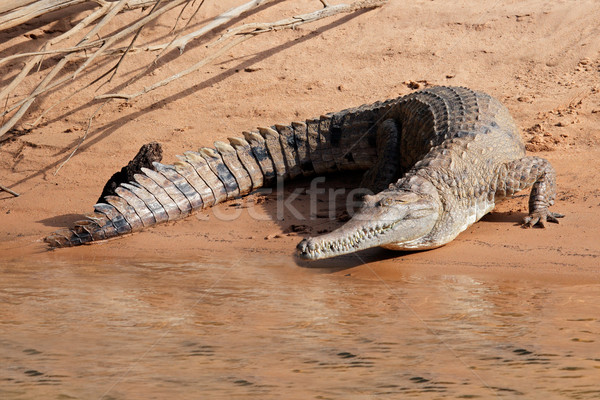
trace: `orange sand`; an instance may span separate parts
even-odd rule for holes
[[[342,273],[372,278],[374,272],[388,280],[411,269],[454,272],[505,274],[517,277],[599,282],[600,246],[600,165],[600,24],[600,4],[596,2],[570,2],[551,3],[534,0],[507,3],[488,0],[478,2],[392,1],[381,9],[330,18],[289,31],[269,33],[247,41],[204,69],[130,102],[112,101],[97,114],[85,141],[73,158],[54,174],[81,138],[98,103],[83,105],[96,94],[117,91],[132,92],[179,71],[209,52],[202,43],[190,43],[181,57],[175,53],[129,90],[118,86],[140,70],[139,66],[155,57],[150,53],[127,57],[116,78],[105,87],[86,90],[50,111],[31,132],[0,144],[0,183],[22,194],[17,198],[0,191],[0,260],[136,258],[155,259],[192,259],[196,257],[252,257],[256,252],[273,259],[292,260],[295,245],[305,234],[333,228],[340,222],[323,218],[298,222],[289,216],[277,222],[274,196],[253,196],[250,203],[235,201],[217,207],[220,215],[232,215],[240,207],[260,201],[258,211],[269,217],[258,221],[242,208],[239,219],[222,221],[209,212],[98,245],[48,251],[41,238],[55,230],[70,225],[91,209],[107,179],[133,157],[142,144],[156,140],[164,145],[164,163],[173,162],[178,154],[261,125],[283,123],[409,93],[417,85],[461,85],[488,92],[508,105],[532,154],[550,159],[558,173],[559,196],[553,210],[566,214],[561,224],[542,229],[521,229],[518,225],[527,207],[525,196],[507,201],[444,248],[419,253],[399,254],[377,249],[310,266],[344,266]],[[40,39],[56,34],[70,24],[47,19],[0,32],[0,57],[40,47]],[[247,16],[247,21],[272,21],[318,8],[317,1],[301,0],[264,6]],[[35,104],[22,123],[34,121],[42,110],[82,86],[79,81],[58,89]],[[208,2],[196,19],[202,22],[238,3],[229,1]],[[19,60],[0,66],[0,86],[6,86],[23,65]],[[160,22],[143,31],[142,38],[163,37],[170,27]],[[85,78],[94,78],[117,59],[101,59]],[[292,224],[307,224],[306,233],[289,232]],[[64,18],[78,20],[83,15],[65,9]],[[30,91],[40,79],[34,75],[26,86]],[[307,213],[301,197],[294,205]],[[54,66],[53,60],[46,60],[41,70]]]

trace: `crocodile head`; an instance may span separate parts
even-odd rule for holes
[[[427,240],[427,236],[432,230],[438,219],[441,212],[439,198],[435,195],[407,191],[390,188],[372,196],[365,196],[363,206],[345,225],[330,233],[321,236],[308,238],[299,243],[297,247],[299,258],[310,260],[323,259],[353,252],[378,246],[395,250],[404,250],[423,249],[435,247],[430,245]]]

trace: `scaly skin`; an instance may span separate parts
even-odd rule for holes
[[[428,243],[427,236],[434,228],[443,211],[443,206],[435,189],[428,181],[423,180],[414,184],[410,190],[391,188],[374,195],[365,196],[362,207],[358,213],[342,227],[330,233],[314,238],[305,239],[296,246],[300,257],[309,260],[321,259],[353,252],[377,246],[395,250],[403,250],[433,248],[438,245]]]
[[[173,165],[153,164],[154,169],[142,168],[142,173],[134,175],[135,182],[123,183],[83,221],[77,222],[74,228],[57,232],[44,239],[53,247],[73,246],[127,234],[161,222],[182,218],[193,212],[248,193],[276,180],[348,170],[368,170],[359,186],[371,189],[375,195],[365,197],[363,207],[347,224],[328,234],[303,240],[297,247],[300,258],[315,260],[353,252],[376,246],[399,250],[431,249],[446,244],[492,209],[498,201],[528,187],[532,187],[529,204],[530,212],[524,222],[526,226],[544,226],[545,221],[556,222],[561,215],[549,211],[556,193],[554,170],[545,159],[525,156],[525,149],[513,121],[505,107],[486,94],[456,87],[433,87],[402,97],[329,114],[319,118],[242,133],[245,138],[230,138],[229,143],[215,142],[215,149],[202,148],[197,152],[187,152]]]
[[[533,186],[529,204],[531,213],[524,221],[525,226],[539,225],[543,228],[545,221],[556,222],[563,215],[550,212],[547,208],[553,204],[555,195],[555,172],[546,160],[535,157],[525,157],[525,150],[513,122],[506,109],[493,99],[488,98],[488,115],[473,113],[466,116],[471,124],[469,130],[456,133],[433,148],[401,178],[384,190],[367,198],[361,210],[344,226],[326,235],[303,240],[297,247],[299,257],[310,260],[323,259],[377,246],[395,250],[422,250],[435,248],[450,242],[461,232],[492,210],[497,202],[527,187]]]

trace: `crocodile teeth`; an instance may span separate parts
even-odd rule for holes
[[[330,252],[335,253],[349,250],[357,247],[364,241],[380,235],[391,229],[394,224],[383,226],[378,226],[374,228],[363,228],[344,238],[333,241],[318,243],[310,243],[306,251],[311,254],[320,254],[324,252]]]

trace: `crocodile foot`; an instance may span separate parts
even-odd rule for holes
[[[523,221],[523,226],[527,228],[535,226],[538,226],[545,229],[545,223],[548,222],[559,223],[558,218],[562,218],[565,216],[562,214],[552,212],[547,209],[542,209],[530,213]]]

